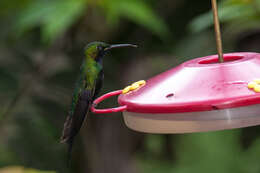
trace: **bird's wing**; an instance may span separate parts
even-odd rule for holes
[[[74,138],[78,133],[84,121],[85,117],[89,110],[90,105],[91,105],[93,93],[92,90],[84,90],[80,93],[78,101],[76,105],[75,110],[72,116],[70,114],[67,118],[64,125],[63,133],[62,135],[61,142],[66,142],[68,145],[68,164],[70,163],[72,148],[74,140]]]
[[[85,117],[89,110],[92,100],[92,90],[84,90],[79,94],[79,98],[76,104],[75,109],[72,116],[68,116],[65,122],[62,136],[61,141],[64,142],[70,143],[71,140],[72,142],[74,138],[79,131],[84,121]]]

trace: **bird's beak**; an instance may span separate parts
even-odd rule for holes
[[[105,51],[115,48],[128,47],[132,47],[136,48],[137,46],[138,45],[128,44],[113,44],[115,45],[111,45],[107,47],[104,49]]]

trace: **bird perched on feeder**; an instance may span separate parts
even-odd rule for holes
[[[68,144],[68,148],[69,160],[70,158],[73,142],[75,137],[78,133],[82,125],[86,115],[88,112],[93,100],[95,99],[100,90],[102,86],[104,76],[103,69],[103,65],[102,61],[105,54],[110,50],[114,48],[127,47],[137,47],[136,45],[128,44],[117,44],[111,45],[106,43],[100,42],[91,42],[86,46],[85,51],[85,57],[82,64],[80,69],[80,73],[74,90],[71,107],[65,122],[64,125],[63,133],[61,138],[61,142],[64,142]]]

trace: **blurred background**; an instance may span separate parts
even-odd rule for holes
[[[138,133],[128,129],[124,123],[121,114],[101,115],[90,115],[76,140],[73,152],[71,167],[67,167],[66,163],[67,155],[67,146],[59,142],[63,126],[71,100],[75,80],[79,72],[79,68],[84,56],[83,51],[86,44],[92,41],[103,41],[109,43],[131,43],[139,45],[139,49],[120,49],[114,50],[104,59],[105,81],[101,93],[119,89],[141,79],[148,79],[153,76],[177,65],[186,60],[211,54],[216,54],[216,50],[210,0],[163,0],[159,1],[153,0],[0,0],[0,136],[0,173],[104,173],[157,173],[162,172],[185,173],[219,172],[224,173],[256,173],[260,172],[260,127],[256,127],[216,132],[176,135],[157,135]],[[260,0],[219,0],[219,9],[225,52],[242,51],[260,52]],[[116,106],[116,98],[112,101],[106,102],[101,107]]]

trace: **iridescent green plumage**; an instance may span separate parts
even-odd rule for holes
[[[88,112],[94,98],[96,97],[102,86],[103,78],[104,74],[103,73],[103,68],[102,61],[103,57],[107,51],[113,48],[122,47],[136,47],[135,45],[127,44],[111,45],[101,42],[92,42],[86,46],[85,53],[85,59],[84,59],[80,69],[80,74],[76,83],[73,95],[72,102],[69,113],[65,122],[62,136],[61,141],[69,144],[69,157],[70,155],[74,138],[78,133],[81,127],[86,115]]]
[[[81,66],[79,78],[76,84],[74,91],[71,108],[70,110],[71,114],[73,114],[77,103],[79,98],[79,95],[84,89],[89,90],[93,90],[94,93],[95,85],[96,81],[99,80],[98,77],[99,73],[102,72],[102,65],[99,64],[94,60],[89,57],[86,57],[86,58],[83,62],[82,66]]]

